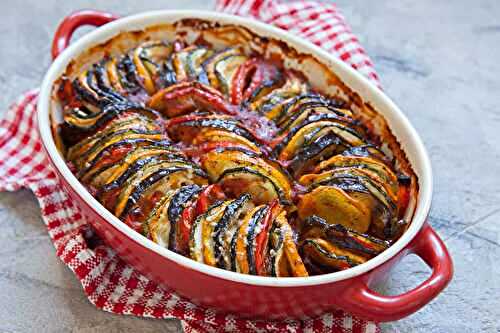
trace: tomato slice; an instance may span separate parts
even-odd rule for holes
[[[251,58],[239,67],[233,79],[232,89],[230,93],[230,99],[232,104],[239,104],[250,97],[255,90],[266,81],[270,80],[278,74],[276,67],[257,58]]]
[[[253,74],[258,74],[256,72],[257,66],[257,62],[255,58],[248,60],[238,68],[233,79],[232,88],[230,94],[231,102],[234,104],[240,104],[243,100],[243,95],[247,84],[252,85],[248,82],[248,78]],[[253,75],[252,81],[261,81],[261,79]]]
[[[279,211],[279,207],[278,200],[274,199],[270,204],[269,210],[262,223],[262,228],[260,233],[255,238],[256,244],[255,261],[257,275],[264,276],[266,275],[265,266],[265,258],[267,250],[267,246],[269,235],[269,231],[274,219]]]
[[[227,102],[222,94],[218,91],[197,81],[179,83],[161,90],[152,96],[147,106],[166,114],[169,118],[185,114],[201,108],[232,115],[236,114],[236,110],[234,106]]]
[[[196,203],[196,216],[200,215],[206,212],[211,205],[218,200],[222,200],[225,199],[225,195],[221,188],[218,184],[213,184],[206,187],[201,193]]]
[[[98,169],[104,166],[113,164],[117,162],[129,152],[134,148],[131,144],[126,144],[128,145],[120,146],[114,149],[108,154],[101,158],[94,166],[94,168]]]
[[[225,196],[218,184],[213,184],[206,187],[199,195],[197,199],[189,206],[184,209],[178,222],[177,247],[177,251],[182,254],[187,254],[188,251],[191,229],[196,217],[206,212],[210,206],[217,200],[225,199]]]
[[[188,207],[183,210],[180,220],[178,222],[178,228],[177,250],[182,254],[186,254],[188,250],[189,244],[189,240],[192,226],[194,222],[195,216],[196,200]]]

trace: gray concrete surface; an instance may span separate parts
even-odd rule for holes
[[[455,278],[447,290],[421,311],[404,320],[383,325],[384,332],[500,332],[500,269],[497,261],[500,256],[500,149],[498,144],[500,128],[500,46],[500,4],[495,0],[474,1],[390,1],[338,0],[338,4],[373,58],[386,91],[408,116],[421,134],[431,156],[435,178],[434,197],[430,221],[445,240],[455,261]],[[31,193],[22,191],[15,193],[0,193],[0,332],[179,332],[178,322],[116,316],[96,310],[86,299],[77,281],[66,267],[57,259],[40,218],[37,204]],[[0,5],[0,113],[20,92],[38,85],[50,63],[49,44],[57,24],[64,15],[78,8],[99,8],[124,15],[148,9],[211,8],[211,1],[195,0],[146,1],[116,0],[109,1],[17,0],[1,0]],[[389,294],[398,294],[413,287],[428,276],[429,271],[417,258],[409,257],[397,267],[384,289]]]

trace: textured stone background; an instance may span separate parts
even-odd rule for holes
[[[500,149],[498,143],[500,139],[500,77],[500,24],[498,20],[500,5],[497,0],[465,1],[404,0],[394,1],[338,0],[339,6],[373,58],[386,91],[408,116],[421,135],[431,156],[435,175],[434,198],[430,221],[446,242],[455,261],[455,278],[446,291],[417,314],[398,322],[382,325],[385,332],[500,332],[500,269],[498,263],[500,252]],[[37,204],[30,193],[22,191],[15,193],[0,193],[0,332],[120,332],[153,331],[178,332],[180,327],[176,321],[149,320],[117,316],[96,310],[86,299],[77,281],[66,267],[57,259],[40,218]],[[80,8],[99,8],[123,15],[149,9],[211,8],[211,1],[195,0],[146,1],[118,0],[107,1],[21,0],[1,0],[0,5],[0,112],[4,112],[12,100],[21,92],[38,85],[50,63],[49,44],[57,24],[65,14]],[[413,287],[428,276],[429,270],[416,258],[409,257],[399,265],[385,288],[387,293],[396,294]]]

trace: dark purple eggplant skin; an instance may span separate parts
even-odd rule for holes
[[[337,177],[330,179],[327,181],[316,184],[310,187],[310,189],[314,188],[321,185],[327,185],[336,187],[348,192],[369,193],[368,189],[361,183],[357,180],[359,179],[354,176],[346,176],[342,177]]]
[[[247,201],[250,200],[250,195],[244,194],[237,199],[231,203],[226,207],[222,216],[214,228],[214,254],[217,261],[217,266],[220,268],[225,268],[225,264],[224,259],[222,253],[220,249],[223,248],[223,236],[229,226],[229,224],[234,215],[239,213],[240,210]]]
[[[156,157],[146,157],[148,158],[141,159],[132,164],[127,170],[114,181],[110,184],[104,185],[98,193],[97,195],[98,199],[102,194],[120,187],[124,184],[127,179],[137,172],[140,168],[149,163],[157,161],[159,159]]]
[[[201,187],[195,184],[191,184],[182,187],[175,193],[170,201],[169,206],[167,210],[168,218],[170,222],[171,226],[169,238],[169,248],[173,250],[177,250],[176,237],[176,230],[179,219],[187,204],[201,192]]]
[[[354,191],[358,188],[354,185],[350,185],[356,183],[360,185],[367,190],[361,190],[362,188],[357,192],[369,193],[368,189],[363,185],[362,186],[363,182],[369,182],[372,186],[377,188],[383,195],[386,193],[385,190],[375,183],[368,177],[365,177],[357,175],[339,175],[325,180],[316,184],[316,186],[323,185],[334,185],[338,187],[343,186],[347,189],[352,188]],[[385,196],[390,205],[390,209],[395,212],[397,209],[397,204],[390,199],[386,194]],[[342,185],[343,182],[346,185]]]
[[[357,146],[351,147],[343,151],[341,155],[346,156],[369,157],[371,157],[383,162],[393,169],[392,164],[389,160],[387,156],[376,146],[370,143],[366,143],[368,144]]]
[[[77,177],[79,177],[83,175],[89,170],[97,163],[101,160],[102,156],[107,153],[105,152],[111,151],[116,148],[127,145],[145,144],[154,144],[158,142],[159,141],[155,141],[148,139],[138,138],[135,138],[131,139],[125,139],[115,143],[109,146],[104,149],[98,154],[94,158],[89,164],[89,165],[82,169],[77,173]]]
[[[160,134],[160,132],[156,131],[150,131],[142,129],[132,128],[126,128],[128,129],[123,129],[110,133],[103,137],[99,139],[99,141],[83,153],[80,157],[80,158],[84,158],[99,148],[99,143],[105,143],[108,139],[113,137],[116,136],[125,134],[128,132],[141,135],[141,134],[148,135],[153,135]],[[142,138],[136,138],[139,140],[146,140],[151,141],[151,143],[156,141],[158,140],[154,140]],[[115,144],[127,141],[127,139],[123,139],[123,140],[115,143]],[[132,139],[130,140],[134,140],[136,139]]]
[[[226,151],[239,151],[250,157],[255,158],[260,158],[265,160],[265,161],[270,163],[273,167],[278,168],[283,174],[289,178],[292,178],[292,176],[287,169],[282,166],[274,157],[270,156],[262,155],[252,150],[242,147],[237,146],[235,147],[219,147],[214,150],[219,153]],[[218,178],[221,179],[221,177]]]
[[[88,71],[85,79],[86,83],[99,97],[97,98],[81,85],[80,81],[76,79],[71,83],[78,99],[89,103],[98,107],[102,108],[109,104],[114,103],[123,103],[128,101],[124,97],[104,85],[102,77],[101,67],[96,64]],[[96,79],[96,83],[92,82],[94,77]]]
[[[277,193],[279,201],[282,205],[290,205],[291,203],[290,201],[286,199],[282,189],[277,186],[273,181],[263,174],[258,172],[254,170],[249,167],[235,167],[237,168],[226,169],[219,177],[216,181],[216,183],[217,183],[221,182],[224,178],[225,177],[231,174],[238,173],[248,173],[265,179],[269,181],[273,186],[274,191]]]
[[[279,156],[282,151],[287,145],[290,141],[297,133],[301,129],[305,126],[313,123],[328,120],[336,121],[339,120],[335,115],[327,114],[322,114],[318,115],[313,115],[308,117],[301,123],[297,125],[288,132],[286,136],[277,144],[273,150],[272,155],[276,157]],[[353,130],[348,126],[354,126],[355,123],[345,123],[344,121],[340,121],[345,124],[347,129],[357,136],[360,137],[362,136]]]
[[[231,271],[236,272],[236,259],[237,255],[236,251],[236,247],[238,235],[238,232],[236,232],[233,236],[230,246],[230,253],[231,267]]]
[[[127,215],[130,210],[139,200],[142,194],[150,187],[159,181],[168,176],[176,172],[184,171],[187,167],[172,167],[163,169],[157,171],[144,180],[133,190],[128,199],[124,209],[119,218],[123,220]],[[194,173],[202,177],[209,178],[201,169],[193,169]]]
[[[140,168],[149,163],[159,161],[165,158],[168,159],[175,159],[188,161],[181,155],[166,154],[168,155],[152,156],[148,157],[138,160],[131,165],[123,174],[110,184],[103,186],[99,193],[104,192],[110,191],[117,188],[121,187],[129,177],[136,173]],[[161,142],[157,143],[161,145]]]
[[[131,102],[125,102],[123,103],[111,103],[102,108],[101,117],[92,125],[88,127],[81,127],[65,122],[60,127],[60,132],[62,140],[66,147],[70,147],[87,137],[93,134],[103,127],[109,122],[120,115],[127,112],[136,112],[158,123],[160,129],[162,127],[163,121],[160,114],[156,111]]]
[[[298,96],[289,102],[287,104],[283,109],[278,117],[276,121],[282,126],[281,122],[284,117],[289,114],[289,110],[297,103],[299,103],[301,99],[310,98],[311,100],[300,105],[294,114],[286,123],[293,122],[301,113],[310,108],[319,107],[327,107],[340,116],[345,116],[340,112],[336,110],[345,106],[345,102],[339,100],[327,99],[320,95],[307,93]]]
[[[121,75],[120,80],[122,85],[126,91],[133,94],[143,90],[142,86],[138,80],[137,69],[130,55],[126,55],[118,62],[117,69]]]
[[[244,128],[237,120],[230,119],[205,118],[207,119],[201,119],[183,122],[174,127],[174,131],[177,126],[199,128],[213,128],[225,130],[241,136],[253,142],[257,141],[253,134]],[[172,137],[176,137],[173,134]]]
[[[254,250],[253,244],[257,235],[255,233],[256,226],[264,219],[269,210],[269,206],[265,206],[255,212],[250,221],[248,226],[247,243],[246,248],[248,264],[249,264],[249,274],[253,275],[257,275]]]
[[[168,60],[161,66],[158,73],[157,86],[161,89],[165,88],[174,84],[177,83],[177,79],[175,71],[173,68],[171,55]]]
[[[313,142],[309,144],[305,144],[297,153],[290,162],[289,167],[291,174],[297,177],[302,173],[308,163],[314,162],[318,157],[327,158],[332,156],[342,151],[346,148],[346,143],[334,133],[330,132],[325,135],[318,138]]]
[[[312,229],[317,229],[325,239],[341,247],[371,256],[376,256],[381,252],[379,252],[363,246],[357,242],[353,241],[350,237],[342,237],[349,232],[360,235],[364,237],[370,238],[370,240],[385,246],[389,246],[387,242],[365,234],[360,234],[351,230],[340,224],[329,224],[322,218],[313,214],[305,220],[303,225],[302,234],[305,234]]]
[[[277,276],[276,267],[274,261],[276,259],[274,256],[273,260],[270,265],[270,269],[271,275],[276,277]],[[284,240],[284,236],[282,232],[279,232],[279,235],[278,244],[271,249],[275,250],[278,249],[280,247]],[[276,225],[274,223],[270,231],[270,235],[276,232],[276,229],[279,227]]]
[[[314,242],[314,241],[310,239],[306,239],[301,245],[301,249],[306,246],[309,245],[313,246],[321,253],[326,257],[332,257],[332,254],[331,254],[323,249],[318,247]],[[349,257],[345,256],[337,256],[338,259],[343,260],[348,263],[350,267],[354,267],[358,264],[354,262]],[[300,251],[300,255],[304,258],[304,257],[309,258],[312,263],[316,265],[321,265],[319,266],[325,267],[325,266],[318,262],[316,262],[310,258],[302,251]],[[337,271],[336,269],[332,268],[329,269],[332,271],[328,271],[328,273],[332,272]]]
[[[110,87],[105,84],[104,76],[107,76],[105,66],[104,68],[104,63],[110,59],[105,58],[101,63],[93,65],[93,72],[95,76],[97,84],[97,88],[104,94],[107,99],[114,103],[118,103],[119,102],[124,103],[128,100],[122,95],[117,92]]]

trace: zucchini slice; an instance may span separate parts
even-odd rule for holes
[[[257,194],[258,200],[273,196],[277,194],[283,202],[291,202],[292,189],[290,181],[287,175],[278,168],[260,157],[240,149],[227,149],[216,149],[205,154],[201,160],[202,167],[206,170],[211,180],[215,182],[219,180],[224,181],[228,186],[228,181],[238,176],[242,182],[252,180],[258,181],[255,184],[246,182],[246,188],[242,186],[245,184],[240,184],[241,191],[251,193]],[[265,193],[258,194],[258,191],[265,189]]]
[[[112,169],[117,167],[119,162],[131,151],[136,147],[133,143],[128,145],[120,145],[109,150],[99,158],[96,158],[89,163],[88,167],[85,167],[76,174],[77,177],[82,183],[89,184],[96,188],[100,186],[110,175]]]
[[[232,89],[232,84],[236,73],[240,66],[245,63],[249,59],[245,56],[240,54],[231,54],[222,58],[215,63],[214,68],[214,72],[218,80],[218,87],[220,87],[220,91],[227,96],[229,95]]]
[[[204,228],[210,227],[210,226],[224,211],[224,209],[228,202],[219,201],[214,204],[204,213],[198,216],[195,220],[191,228],[191,231],[189,245],[190,255],[191,259],[202,263],[206,262],[205,259],[205,244],[206,243],[211,247],[212,238],[208,237],[205,242],[204,236]],[[209,258],[213,258],[213,254],[208,253]],[[215,265],[215,259],[212,260],[214,267]],[[206,231],[205,234],[209,235]]]
[[[344,124],[360,132],[361,133],[365,133],[364,129],[358,121],[345,115],[340,115],[333,110],[327,107],[321,105],[319,106],[304,107],[300,112],[296,114],[291,116],[288,120],[279,126],[278,134],[283,135],[284,133],[288,133],[291,129],[297,128],[301,125],[303,126],[312,122],[324,120],[328,120],[342,124]]]
[[[201,79],[200,81],[205,84],[208,84],[205,71],[202,65],[213,53],[213,51],[204,47],[196,46],[192,45],[174,53],[172,57],[172,62],[173,68],[176,74],[177,81],[180,82],[190,80],[192,81]]]
[[[267,63],[260,63],[254,75],[257,77],[257,80],[250,86],[246,89],[246,92],[243,96],[243,105],[247,107],[247,106],[269,94],[276,89],[282,86],[285,78],[283,72],[275,67]]]
[[[72,161],[79,171],[90,165],[91,161],[102,156],[109,149],[124,145],[133,144],[138,144],[142,143],[147,144],[163,140],[164,136],[159,132],[154,132],[142,131],[133,129],[129,130],[125,129],[126,130],[121,130],[114,133],[102,140],[97,141],[96,144],[91,147],[77,156]]]
[[[120,74],[118,71],[118,64],[119,62],[117,57],[112,57],[114,58],[107,59],[104,64],[104,69],[105,69],[110,87],[115,91],[121,94],[122,94],[126,91],[122,85],[120,78]]]
[[[169,244],[171,249],[178,253],[182,253],[184,249],[183,249],[179,240],[181,236],[180,224],[183,211],[189,206],[193,203],[194,199],[196,199],[202,188],[195,184],[192,184],[180,187],[173,195],[168,207],[167,213],[167,217],[172,227],[170,234]]]
[[[86,138],[69,148],[66,154],[66,158],[71,161],[75,159],[89,149],[98,142],[108,139],[111,136],[116,132],[129,129],[129,130],[148,131],[155,131],[157,128],[154,123],[138,115],[134,115],[122,119],[118,119],[107,126],[102,130],[93,135]]]
[[[397,195],[390,190],[387,184],[380,182],[366,174],[363,170],[354,168],[345,168],[341,169],[330,170],[325,176],[320,175],[320,177],[315,181],[315,185],[330,184],[334,183],[338,184],[344,180],[353,181],[360,184],[365,188],[381,203],[388,209],[393,212],[397,209]]]
[[[310,238],[322,238],[332,243],[341,248],[346,249],[364,257],[371,258],[385,251],[389,246],[388,242],[372,236],[354,231],[340,224],[329,224],[323,219],[314,215],[308,218],[304,221],[304,225],[301,232],[301,238],[305,239]]]
[[[268,95],[263,96],[249,104],[249,109],[258,112],[271,120],[277,121],[282,113],[282,110],[291,99],[303,93],[307,90],[307,85],[296,76],[290,76],[283,86],[270,92]]]
[[[298,211],[299,217],[303,220],[312,215],[316,215],[326,220],[330,224],[341,224],[358,232],[365,233],[368,231],[372,218],[372,210],[362,202],[355,199],[340,188],[332,186],[324,186],[322,185],[303,195],[298,204]]]
[[[273,244],[269,247],[273,250],[273,253],[270,249],[270,254],[275,256],[271,259],[272,265],[272,270],[276,275],[273,276],[288,276],[301,277],[308,276],[308,273],[300,256],[294,239],[293,231],[288,222],[286,216],[286,211],[282,210],[277,216],[274,221],[274,223],[282,234],[278,236],[278,240],[273,240]],[[278,247],[274,249],[273,245],[279,245],[280,241],[282,242],[282,248]],[[283,258],[283,253],[284,251],[285,258]],[[286,260],[286,263],[281,261]]]
[[[269,275],[275,277],[284,276],[288,276],[290,275],[288,271],[289,268],[285,252],[285,248],[284,244],[285,234],[284,230],[277,224],[273,224],[270,231],[269,238],[269,248],[268,267]]]
[[[233,263],[231,256],[231,242],[238,229],[240,223],[243,216],[250,210],[252,206],[250,203],[250,195],[244,194],[238,198],[232,201],[226,207],[222,216],[213,229],[212,238],[213,236],[214,253],[217,264],[218,267],[227,269],[228,270],[234,270]]]
[[[125,96],[130,97],[138,96],[145,91],[141,81],[135,64],[131,55],[127,54],[120,59],[116,65],[116,68],[121,88],[123,89]]]
[[[175,119],[176,123],[172,122],[168,127],[168,132],[171,138],[176,141],[180,141],[188,143],[191,143],[195,137],[201,130],[215,129],[235,134],[244,138],[252,142],[258,142],[257,138],[253,134],[253,133],[236,120],[227,116],[217,115],[207,115],[205,116],[192,116],[180,117],[184,119]]]
[[[146,146],[138,146],[133,150],[119,163],[115,166],[111,168],[109,175],[105,180],[103,184],[105,190],[110,190],[121,186],[126,180],[130,176],[137,172],[144,165],[152,161],[187,162],[187,161],[184,155],[175,149],[166,146],[159,142],[159,143]]]
[[[376,159],[386,164],[390,165],[388,157],[378,148],[371,144],[366,144],[361,146],[351,147],[343,152],[342,153],[343,156],[370,157]]]
[[[188,80],[188,60],[189,54],[199,48],[193,45],[185,48],[172,54],[172,66],[176,76],[177,82],[182,82]]]
[[[228,207],[234,204],[235,200],[230,200],[232,201],[227,201],[213,210],[209,210],[209,212],[204,219],[202,227],[203,259],[204,263],[214,267],[218,265],[218,258],[216,252],[216,239],[214,236],[216,227],[224,215]]]
[[[169,191],[159,200],[153,209],[150,213],[148,217],[143,223],[143,234],[147,237],[152,239],[156,243],[165,248],[170,248],[171,240],[171,235],[173,227],[168,215],[168,210],[169,206],[174,194],[174,191]]]
[[[325,135],[303,146],[288,163],[288,167],[291,171],[295,178],[309,171],[320,161],[330,157],[346,149],[346,145],[344,141],[335,134],[330,132]]]
[[[110,84],[101,64],[94,64],[89,70],[85,71],[74,80],[72,84],[75,95],[81,101],[90,109],[97,110],[109,103],[122,103],[126,101],[126,98],[109,88]]]
[[[203,68],[203,63],[214,54],[214,50],[203,48],[205,47],[199,47],[191,52],[188,56],[187,63],[187,69],[188,77],[192,80],[197,80],[205,85],[209,85],[208,77],[204,67]]]
[[[224,89],[222,85],[224,84],[226,79],[227,75],[231,76],[233,74],[231,72],[236,69],[231,70],[231,66],[230,63],[226,63],[226,67],[224,60],[234,56],[240,56],[242,53],[239,48],[228,48],[221,51],[217,52],[203,62],[203,67],[207,75],[209,83],[212,87],[224,93]]]
[[[227,193],[232,196],[238,196],[244,193],[249,193],[252,197],[253,203],[257,205],[269,202],[275,199],[279,199],[281,204],[290,204],[284,191],[270,178],[264,174],[250,167],[237,167],[225,170],[216,181],[223,189],[225,193]]]
[[[255,143],[241,135],[228,131],[222,130],[215,128],[205,128],[200,131],[194,138],[191,142],[196,145],[214,143],[225,142],[229,142],[242,145],[251,150],[257,153],[260,153],[260,149]]]
[[[138,46],[133,53],[133,61],[134,63],[141,81],[145,89],[149,95],[153,95],[158,88],[163,88],[160,83],[160,75],[162,68],[172,53],[173,49],[172,45],[162,41],[148,41]]]
[[[254,209],[247,213],[238,229],[238,231],[233,237],[231,248],[232,268],[234,271],[246,274],[256,274],[255,263],[255,229],[257,225],[259,225],[267,213],[268,209],[268,205],[261,205],[254,208]]]
[[[329,242],[319,238],[314,238],[312,239],[307,239],[302,243],[301,248],[302,256],[323,267],[326,268],[326,273],[348,269],[354,267],[367,261],[367,259],[363,257],[344,249],[342,249]]]
[[[398,190],[398,179],[395,173],[384,163],[377,159],[370,157],[337,155],[318,164],[314,170],[315,173],[321,173],[332,169],[345,168],[349,167],[352,168],[357,168],[364,171],[377,180],[390,186],[391,190],[396,194]],[[307,177],[298,181],[303,184],[309,182]]]
[[[363,139],[360,134],[359,134],[349,127],[330,120],[328,121],[314,121],[291,131],[275,149],[276,152],[281,160],[288,160],[294,157],[299,149],[309,144],[319,137],[320,137],[329,132],[333,133],[345,142],[347,146],[358,146],[364,143]]]
[[[339,118],[352,119],[352,113],[350,110],[343,108],[344,103],[340,101],[331,100],[317,94],[306,93],[297,96],[292,99],[284,106],[280,115],[278,116],[277,123],[280,128],[291,127],[290,124],[294,122],[299,123],[301,122],[296,120],[300,117],[305,118],[303,114],[308,112],[312,114],[330,113],[338,116]],[[316,112],[311,112],[311,110],[316,110]]]
[[[114,211],[115,215],[122,218],[129,212],[132,207],[136,205],[141,198],[147,200],[155,191],[166,192],[187,184],[195,184],[202,185],[207,184],[206,174],[202,170],[191,164],[184,162],[179,162],[161,161],[147,164],[140,169],[132,176],[127,180],[120,192]]]
[[[121,104],[109,104],[95,113],[90,112],[81,107],[66,107],[63,112],[64,122],[61,128],[61,135],[65,143],[70,146],[88,137],[93,135],[116,122],[119,122],[126,118],[141,116],[148,118],[156,128],[161,129],[163,122],[160,115],[156,111],[129,103]]]

